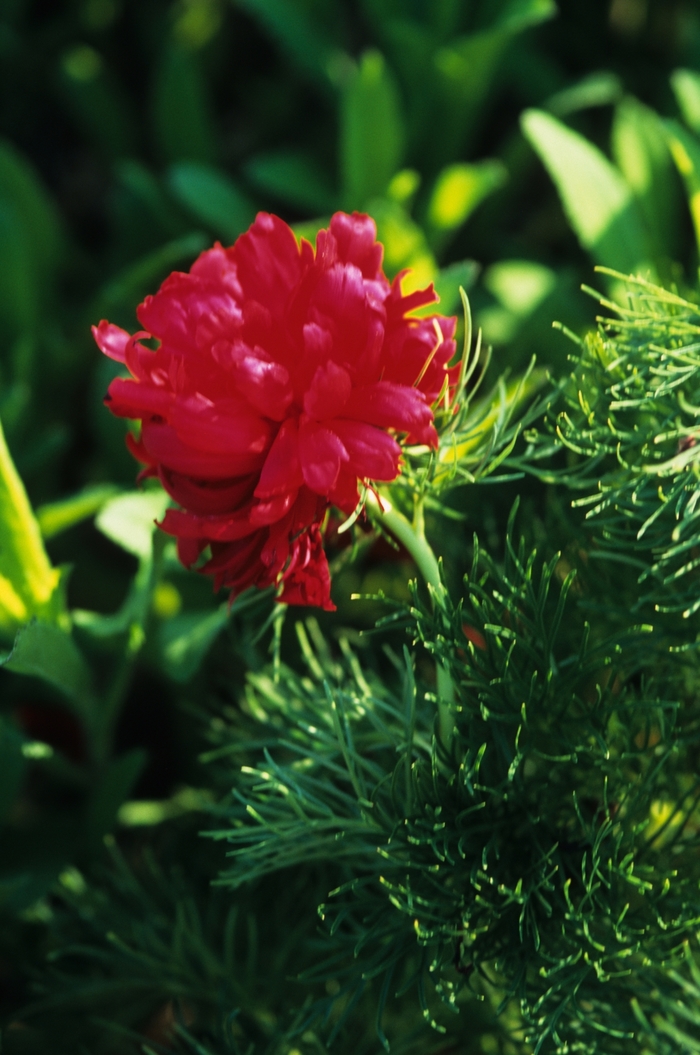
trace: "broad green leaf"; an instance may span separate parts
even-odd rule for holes
[[[9,336],[15,337],[24,332],[35,331],[42,316],[41,306],[41,286],[25,228],[20,215],[15,205],[0,196],[0,253],[3,263],[0,273],[0,329]]]
[[[0,424],[0,630],[11,632],[34,616],[49,622],[56,622],[62,615],[59,570],[52,568],[44,548],[38,523],[32,511],[25,489],[13,463]]]
[[[309,210],[313,214],[333,210],[336,203],[336,195],[333,189],[324,179],[317,164],[308,156],[300,152],[281,151],[253,156],[246,164],[244,170],[248,179],[263,191],[272,195],[281,201],[305,210]]]
[[[210,244],[210,239],[201,232],[194,232],[170,242],[120,272],[100,291],[92,317],[105,316],[116,309],[127,306],[131,308],[176,266],[188,263]]]
[[[447,238],[461,226],[484,199],[505,183],[507,176],[506,168],[499,160],[486,160],[476,163],[457,163],[444,168],[437,177],[428,205],[426,220],[433,246],[441,247]]]
[[[10,143],[0,140],[0,201],[11,203],[16,211],[28,242],[28,250],[40,272],[50,272],[57,264],[61,249],[62,235],[60,219],[54,205],[30,163]]]
[[[234,0],[235,5],[256,19],[300,70],[325,87],[329,86],[333,71],[335,48],[297,0]]]
[[[655,258],[675,258],[679,250],[678,239],[680,224],[678,181],[662,121],[656,113],[632,97],[626,97],[615,110],[612,132],[612,150],[614,159],[639,203],[651,238]]]
[[[67,697],[83,717],[90,715],[90,672],[82,654],[70,636],[56,627],[43,623],[33,621],[17,632],[12,650],[6,658],[0,660],[0,665],[15,673],[37,677],[47,682]]]
[[[376,51],[368,51],[362,57],[358,68],[349,78],[343,92],[341,107],[340,167],[342,176],[343,198],[347,208],[364,207],[370,198],[384,194],[392,177],[400,167],[403,156],[405,135],[399,96],[393,76],[381,54]]]
[[[431,111],[425,113],[425,126],[429,131],[433,148],[432,157],[443,163],[459,156],[466,140],[474,131],[481,116],[495,76],[511,41],[518,33],[554,16],[557,9],[554,0],[513,0],[505,5],[496,21],[482,31],[458,38],[434,52],[431,90],[437,95]]]
[[[176,235],[182,231],[183,221],[179,211],[169,199],[161,183],[147,167],[134,159],[128,159],[117,163],[115,170],[120,183],[138,203],[141,209],[171,236]]]
[[[669,147],[674,161],[684,183],[690,211],[694,226],[697,244],[700,249],[700,142],[676,121],[666,121],[665,126],[668,138]]]
[[[96,519],[96,526],[105,536],[127,551],[141,560],[150,560],[153,552],[153,536],[156,521],[162,518],[170,500],[168,495],[162,491],[149,491],[124,494],[111,499],[101,509]]]
[[[26,760],[22,751],[23,737],[6,721],[0,718],[0,824],[4,819],[14,802],[21,785],[26,767]]]
[[[185,160],[207,162],[213,161],[216,153],[216,135],[199,54],[171,40],[163,49],[154,77],[151,102],[155,139],[163,157],[170,162]]]
[[[36,516],[43,539],[51,538],[99,512],[103,505],[119,491],[114,485],[105,484],[88,487],[74,496],[38,507]]]
[[[210,647],[229,618],[230,605],[226,602],[214,611],[188,613],[180,615],[165,621],[160,628],[160,644],[165,672],[176,681],[185,682],[196,673]]]
[[[168,184],[175,197],[197,220],[204,224],[225,241],[230,244],[254,221],[256,209],[247,197],[225,173],[211,166],[194,162],[183,162],[171,167],[168,176]]]
[[[576,83],[558,92],[547,100],[545,107],[547,111],[560,118],[584,109],[614,104],[618,102],[622,95],[623,89],[621,79],[611,71],[593,71]]]
[[[628,273],[649,265],[651,249],[641,213],[630,189],[620,173],[597,147],[550,115],[538,110],[527,110],[521,118],[523,132],[547,169],[558,190],[566,215],[582,246],[589,251],[597,263]]]
[[[147,753],[141,748],[136,748],[112,761],[90,799],[87,806],[86,817],[88,838],[94,843],[98,843],[114,826],[120,806],[126,801],[144,769],[148,759]]]
[[[12,145],[0,140],[0,260],[0,329],[6,339],[18,339],[25,343],[34,341],[45,310],[46,283],[58,263],[61,244],[60,222],[53,205],[30,164]],[[16,366],[17,376],[27,377],[29,372]]]
[[[678,69],[671,75],[671,84],[682,115],[685,122],[693,132],[700,135],[700,73],[687,69]]]

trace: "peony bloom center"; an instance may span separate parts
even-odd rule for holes
[[[124,364],[130,376],[112,381],[105,401],[114,415],[141,421],[140,439],[126,438],[133,455],[145,466],[141,476],[156,476],[180,508],[167,510],[161,529],[176,537],[181,562],[213,576],[216,588],[227,587],[233,596],[251,586],[281,585],[280,601],[331,608],[329,571],[323,547],[322,525],[331,505],[350,515],[360,499],[359,485],[394,481],[399,476],[402,441],[438,446],[432,407],[443,388],[454,352],[455,319],[437,315],[416,319],[410,313],[437,300],[433,288],[403,296],[400,275],[390,284],[381,268],[383,251],[370,216],[339,213],[318,233],[315,250],[277,217],[262,213],[230,249],[218,244],[200,256],[188,273],[175,272],[137,308],[143,330],[132,335],[104,320],[92,331],[102,352]],[[141,342],[150,336],[160,342],[155,352]]]

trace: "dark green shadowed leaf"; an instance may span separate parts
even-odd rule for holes
[[[34,621],[18,631],[12,650],[0,663],[6,669],[15,673],[40,678],[59,690],[75,707],[84,718],[90,712],[90,671],[80,651],[70,636],[53,626]]]
[[[432,57],[431,82],[427,88],[435,98],[432,111],[425,114],[425,130],[430,132],[425,144],[434,144],[431,156],[433,163],[443,164],[455,158],[469,141],[482,117],[488,96],[510,43],[520,32],[552,17],[557,11],[554,0],[514,0],[507,4],[493,24],[479,32],[457,38],[435,52]]]
[[[256,155],[246,163],[244,170],[249,180],[263,191],[288,204],[309,211],[313,214],[333,211],[336,204],[336,195],[333,189],[325,179],[318,165],[308,156],[300,152],[280,151],[272,153]]]
[[[347,209],[362,208],[370,198],[383,195],[392,177],[400,167],[403,156],[405,135],[399,95],[393,76],[382,55],[376,51],[368,51],[362,57],[358,68],[349,78],[344,90],[341,109],[340,165],[341,169],[344,201]]]
[[[209,237],[202,232],[196,231],[168,243],[117,273],[100,292],[96,300],[92,313],[93,318],[100,318],[118,309],[129,307],[132,311],[134,305],[146,295],[176,267],[185,268],[191,263],[193,259],[211,243]]]
[[[233,0],[234,4],[255,18],[277,43],[281,49],[304,74],[324,87],[329,88],[333,69],[335,50],[331,42],[297,0]]]
[[[138,748],[120,756],[110,763],[102,779],[88,802],[86,819],[88,839],[97,844],[114,826],[119,808],[129,796],[145,767],[148,756],[144,749]]]
[[[0,141],[0,259],[0,331],[10,338],[22,335],[24,339],[36,331],[45,310],[46,283],[58,264],[61,247],[61,224],[53,204],[29,162],[8,142]]]
[[[183,162],[170,168],[168,176],[168,186],[178,201],[198,222],[206,225],[212,232],[226,243],[232,243],[254,221],[256,208],[227,174],[211,166],[193,162]]]
[[[6,721],[0,719],[0,823],[4,820],[14,801],[23,779],[26,766],[26,760],[22,752],[22,746],[23,740],[19,733]]]
[[[163,668],[170,678],[178,682],[185,682],[191,678],[199,668],[210,647],[229,619],[229,605],[227,601],[214,611],[204,612],[191,612],[176,616],[165,621],[160,628],[160,645],[162,653]]]
[[[61,58],[58,75],[58,88],[66,103],[76,125],[88,141],[110,160],[134,154],[136,136],[131,113],[118,81],[111,76],[100,53],[93,47],[86,44],[81,44],[68,49]]]
[[[156,69],[152,92],[152,115],[156,141],[162,155],[168,161],[190,160],[204,162],[212,162],[216,154],[216,135],[205,81],[198,53],[170,41],[165,46]]]
[[[590,252],[596,262],[617,269],[630,272],[649,264],[651,249],[641,212],[629,187],[620,173],[597,147],[550,115],[538,110],[527,110],[521,120],[523,132],[547,169],[556,186],[569,221],[583,247]]]

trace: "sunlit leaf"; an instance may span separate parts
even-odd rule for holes
[[[612,147],[614,159],[638,201],[653,243],[655,258],[675,257],[679,250],[680,216],[679,185],[662,121],[656,113],[632,97],[626,97],[615,110],[612,133]]]
[[[547,100],[545,107],[551,113],[560,118],[583,109],[609,105],[618,102],[623,92],[621,79],[612,71],[602,70],[590,73],[576,83],[558,92]]]
[[[402,286],[405,293],[426,287],[436,276],[439,268],[427,243],[424,232],[409,216],[399,204],[385,199],[377,199],[369,203],[368,210],[377,223],[378,239],[384,244],[384,269],[390,278],[403,268],[411,268],[411,274],[407,275]]]
[[[169,497],[164,491],[150,491],[141,493],[136,492],[120,495],[107,502],[96,517],[96,526],[105,536],[125,550],[140,559],[147,560],[153,555],[153,535],[157,520],[161,519],[169,503]]]
[[[49,539],[99,512],[102,507],[118,491],[114,485],[106,484],[92,486],[73,496],[39,507],[35,513],[43,539]]]
[[[700,142],[690,133],[677,122],[668,120],[665,124],[671,154],[685,186],[688,203],[695,231],[697,244],[700,248]]]
[[[505,166],[499,160],[485,160],[477,163],[460,163],[448,166],[440,172],[436,180],[428,205],[426,219],[433,245],[439,246],[464,223],[483,200],[504,184],[507,178]]]
[[[61,618],[62,608],[59,586],[60,570],[52,568],[44,548],[38,523],[33,513],[24,487],[14,465],[0,426],[0,629],[8,633],[34,616],[52,623]]]
[[[688,69],[676,69],[671,77],[671,84],[684,120],[690,129],[697,134],[700,134],[700,74],[696,71]]]
[[[557,188],[568,219],[582,246],[590,252],[596,262],[630,272],[649,264],[651,251],[642,216],[631,190],[620,173],[597,147],[550,115],[538,110],[527,110],[521,120],[523,132],[547,169]]]

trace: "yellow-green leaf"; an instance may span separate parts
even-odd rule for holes
[[[23,484],[14,465],[0,425],[0,630],[10,634],[34,616],[48,623],[56,623],[62,614],[59,589],[60,571],[52,567],[44,548],[38,523],[33,512]]]

